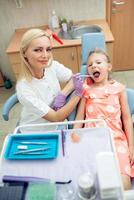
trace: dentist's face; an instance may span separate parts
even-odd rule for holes
[[[49,62],[52,58],[52,48],[51,43],[48,37],[44,36],[37,38],[33,40],[32,41],[24,54],[26,60],[29,64],[32,69],[32,70],[36,70],[39,69],[39,70],[48,66]]]

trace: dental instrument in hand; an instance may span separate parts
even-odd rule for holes
[[[65,136],[66,138],[65,133],[62,129],[61,131],[61,135],[62,145],[63,156],[65,156]]]
[[[33,152],[41,151],[45,151],[51,148],[49,147],[47,148],[38,148],[27,150],[25,150],[14,152],[15,155],[21,154],[25,153],[24,154],[26,153]]]
[[[81,77],[86,78],[92,78],[94,76],[92,75],[80,75]]]

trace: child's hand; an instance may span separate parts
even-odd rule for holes
[[[71,136],[72,141],[76,143],[80,142],[80,136],[76,133],[72,133]]]

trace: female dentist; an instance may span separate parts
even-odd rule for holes
[[[20,120],[20,125],[33,124],[37,124],[51,122],[57,122],[64,121],[70,114],[76,106],[82,96],[83,92],[83,82],[79,74],[72,75],[72,71],[63,65],[58,62],[53,60],[52,51],[52,40],[50,34],[49,34],[43,30],[37,29],[29,29],[24,35],[21,41],[20,48],[21,61],[21,66],[20,75],[17,81],[16,87],[17,95],[19,100],[22,105],[22,110]],[[27,132],[43,130],[53,130],[57,128],[57,126],[45,126],[39,127],[34,126],[32,127],[25,127],[21,128],[21,132]],[[74,94],[66,104],[65,103],[67,95],[71,93],[74,89]],[[60,83],[67,83],[63,90],[61,92]]]

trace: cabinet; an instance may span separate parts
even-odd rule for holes
[[[53,55],[54,59],[65,65],[65,66],[69,68],[74,72],[72,73],[77,73],[79,70],[79,63],[78,58],[77,47],[73,46],[75,47],[67,47],[57,48],[53,49]]]
[[[134,1],[132,0],[123,0],[117,1],[111,0],[107,0],[106,3],[106,16],[110,27],[115,39],[114,48],[113,70],[116,71],[134,70],[134,39],[133,35],[134,31],[134,22],[133,24],[134,18]]]
[[[20,53],[19,52],[17,53],[12,53],[8,54],[9,59],[11,64],[11,66],[16,78],[18,77],[20,71],[21,61],[20,57]]]

